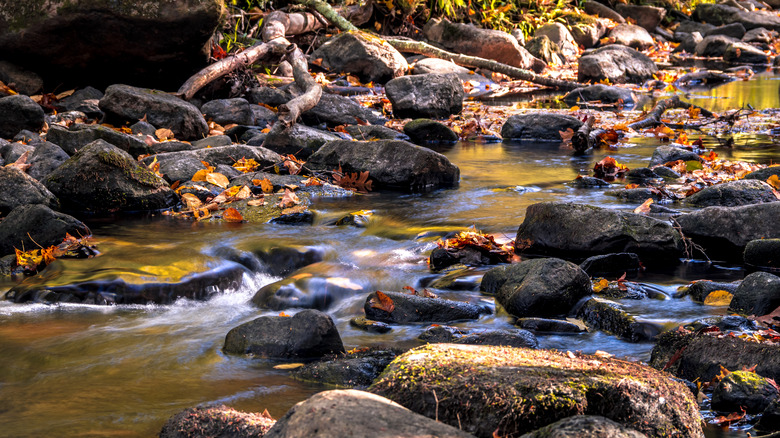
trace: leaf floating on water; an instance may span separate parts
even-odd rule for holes
[[[729,305],[733,297],[733,295],[727,291],[723,290],[715,290],[707,295],[704,300],[704,305],[719,306],[725,306]]]
[[[302,363],[290,363],[288,364],[282,364],[276,365],[273,367],[274,369],[285,370],[292,370],[300,368],[304,366],[304,364]]]
[[[240,212],[234,208],[227,208],[222,214],[223,219],[228,222],[235,223],[239,223],[244,221],[244,219]]]
[[[369,303],[370,307],[382,310],[388,313],[392,313],[395,309],[395,307],[392,299],[384,293],[380,291],[376,291],[375,296],[370,299]]]

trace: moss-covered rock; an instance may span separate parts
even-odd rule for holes
[[[307,364],[291,373],[293,377],[300,380],[341,387],[349,387],[366,388],[376,379],[389,363],[398,355],[401,351],[368,349],[370,350],[364,351],[349,352],[342,356],[326,357],[321,360]]]
[[[661,331],[661,327],[655,324],[639,321],[615,303],[609,301],[596,298],[592,298],[581,304],[576,312],[576,316],[584,321],[590,328],[602,330],[633,342],[643,341],[655,338]]]
[[[164,425],[158,437],[163,438],[198,438],[225,437],[238,438],[261,437],[276,423],[270,416],[256,413],[241,412],[224,405],[216,406],[201,406],[187,409],[174,415]]]
[[[545,350],[442,344],[432,344],[409,351],[392,362],[368,391],[387,397],[414,411],[462,429],[479,437],[492,437],[495,430],[502,436],[514,436],[531,431],[572,415],[600,415],[653,437],[703,437],[695,399],[684,385],[646,366],[619,360]]]
[[[719,411],[734,412],[742,408],[749,413],[760,413],[770,405],[778,396],[778,389],[765,378],[753,372],[747,371],[735,371],[722,378],[713,390],[712,399],[712,408]]]
[[[578,415],[563,419],[530,433],[522,435],[521,438],[646,438],[646,435],[640,433],[633,429],[628,428],[605,417],[589,415]]]

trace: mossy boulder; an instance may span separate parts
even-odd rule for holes
[[[645,341],[655,338],[661,331],[661,327],[651,323],[639,321],[632,315],[625,311],[616,303],[598,298],[591,298],[578,306],[576,313],[576,317],[582,319],[590,328],[602,330],[627,340],[634,342]]]
[[[294,371],[291,376],[300,380],[341,387],[366,388],[376,379],[391,361],[398,355],[400,351],[370,349],[366,351],[363,349],[356,352],[349,352],[342,356],[326,357],[319,361],[309,363]]]
[[[262,437],[276,422],[268,415],[239,411],[224,405],[216,405],[214,406],[201,406],[187,409],[174,415],[164,424],[159,436],[161,438],[201,438],[226,437],[237,438]]]
[[[503,347],[444,344],[432,344],[409,351],[393,361],[369,390],[397,402],[413,411],[463,429],[479,437],[492,437],[495,430],[502,436],[515,436],[526,433],[573,415],[600,415],[652,437],[703,437],[696,400],[684,385],[646,366],[616,359],[552,351]]]
[[[0,256],[15,254],[14,248],[27,250],[47,247],[60,244],[65,238],[67,233],[77,237],[91,235],[91,231],[85,224],[73,217],[66,214],[54,211],[42,204],[19,205],[0,221]]]
[[[780,269],[780,239],[777,238],[773,239],[761,239],[751,241],[746,245],[743,258],[746,264],[759,267],[768,268]]]
[[[729,306],[730,311],[751,315],[755,315],[759,316],[768,314],[780,306],[780,277],[766,272],[754,272],[745,277],[733,294],[734,296]]]
[[[749,413],[753,414],[763,412],[778,396],[778,389],[765,378],[753,372],[747,371],[733,371],[720,380],[713,390],[712,399],[712,408],[719,411],[736,412],[743,408]]]

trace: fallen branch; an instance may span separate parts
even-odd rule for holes
[[[573,135],[571,141],[576,153],[583,153],[588,149],[592,148],[596,141],[596,135],[590,135],[594,132],[593,127],[595,120],[595,116],[589,116],[583,125]]]
[[[629,124],[628,127],[635,130],[654,127],[662,124],[661,117],[667,110],[678,108],[688,109],[695,108],[699,109],[701,115],[705,117],[712,117],[714,114],[708,110],[700,107],[680,100],[679,96],[675,96],[671,98],[658,101],[651,111],[647,115],[646,117],[638,121]]]
[[[283,130],[291,127],[302,113],[316,106],[321,97],[322,89],[314,80],[308,72],[308,64],[301,50],[296,45],[292,44],[288,46],[285,58],[293,67],[293,73],[296,85],[302,89],[303,93],[284,104],[279,106],[278,111],[278,120],[273,126],[269,134],[277,134]]]

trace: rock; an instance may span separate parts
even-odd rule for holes
[[[694,52],[695,55],[705,57],[723,57],[728,46],[738,40],[724,35],[711,35],[703,38],[701,42],[697,43]]]
[[[266,316],[260,317],[230,330],[226,336],[225,343],[223,350],[230,354],[250,354],[261,357],[285,359],[296,358],[316,358],[331,354],[343,353],[344,349],[341,339],[332,319],[328,315],[316,310],[304,310],[290,317],[276,316]]]
[[[690,54],[694,54],[699,43],[703,40],[703,36],[698,32],[694,32],[689,34],[684,34],[679,45],[672,52],[684,52]]]
[[[392,327],[389,325],[378,321],[370,320],[362,316],[355,317],[350,320],[350,326],[366,331],[370,332],[383,334],[392,331]]]
[[[662,331],[662,327],[655,324],[639,321],[633,316],[628,313],[617,304],[613,302],[599,298],[591,298],[579,305],[575,312],[576,317],[582,319],[589,328],[601,330],[607,332],[631,342],[636,342],[652,340]]]
[[[330,141],[336,141],[341,140],[339,137],[328,132],[313,128],[300,124],[294,124],[293,126],[278,133],[274,132],[268,133],[263,143],[263,147],[278,154],[294,154],[297,158],[305,160],[318,150],[322,145]]]
[[[615,253],[593,256],[588,258],[580,264],[580,268],[584,270],[591,277],[612,275],[639,271],[642,267],[638,256],[633,253]]]
[[[479,437],[492,437],[494,431],[501,436],[518,436],[572,415],[601,415],[653,437],[683,436],[703,438],[695,399],[685,386],[650,368],[636,363],[582,354],[569,354],[548,350],[517,349],[507,347],[430,344],[410,351],[396,358],[368,390],[396,401],[414,411],[447,424],[456,425]]]
[[[639,26],[628,24],[619,24],[610,31],[608,35],[609,38],[614,38],[615,43],[627,46],[639,50],[646,50],[654,44],[653,38],[645,28]]]
[[[705,280],[699,280],[693,282],[687,286],[684,292],[681,296],[690,295],[693,300],[699,302],[703,302],[710,293],[719,290],[725,290],[733,295],[736,291],[740,282],[734,282],[728,283]]]
[[[99,100],[104,96],[103,92],[90,86],[88,86],[75,91],[70,95],[54,103],[56,109],[61,112],[76,111],[82,112],[91,117],[103,114],[98,105]]]
[[[575,415],[555,422],[549,425],[527,434],[522,435],[521,438],[645,438],[647,436],[631,428],[628,428],[603,416],[587,415]]]
[[[232,139],[227,135],[214,135],[201,139],[190,142],[194,149],[215,148],[213,147],[229,146],[233,145]]]
[[[45,248],[62,243],[68,233],[74,236],[87,236],[92,234],[86,225],[69,215],[57,212],[42,204],[30,204],[17,207],[0,221],[0,255],[15,254],[14,249],[31,249],[41,247]]]
[[[107,88],[104,96],[99,103],[100,109],[106,113],[107,120],[119,124],[127,122],[133,123],[145,117],[148,122],[158,128],[168,128],[174,133],[177,139],[184,140],[200,139],[206,136],[209,131],[206,121],[198,108],[191,104],[177,97],[158,90],[139,88],[126,85],[112,85]]]
[[[458,135],[451,129],[442,123],[428,119],[417,119],[404,124],[404,133],[409,136],[410,140],[414,143],[423,146],[432,143],[456,143],[459,139]]]
[[[734,181],[730,181],[706,187],[684,199],[687,204],[703,207],[710,206],[721,206],[730,207],[771,202],[777,202],[778,200],[772,187],[768,184],[762,181],[756,180],[738,180]]]
[[[605,36],[608,28],[604,21],[593,17],[588,17],[583,14],[579,15],[575,18],[570,16],[574,20],[569,20],[568,27],[577,45],[587,49],[591,48],[599,44],[601,38]]]
[[[406,60],[396,49],[382,39],[369,36],[360,32],[343,32],[329,39],[311,54],[311,59],[321,59],[321,66],[331,71],[352,73],[358,76],[362,82],[376,82],[383,83],[403,75],[408,67]]]
[[[35,131],[39,131],[44,125],[44,119],[45,115],[43,109],[29,97],[24,95],[12,95],[0,98],[0,138],[12,138],[20,131],[24,129]]]
[[[755,426],[758,431],[772,432],[780,430],[780,398],[773,401],[764,411]]]
[[[470,303],[437,298],[429,298],[405,293],[393,292],[383,292],[392,302],[394,309],[391,313],[381,309],[380,300],[377,296],[377,291],[368,295],[364,305],[364,309],[367,318],[390,323],[413,323],[422,322],[426,323],[437,322],[444,323],[463,320],[476,320],[483,314],[490,314],[489,309]]]
[[[442,188],[457,187],[460,174],[459,168],[451,163],[446,157],[429,149],[417,146],[407,142],[398,140],[382,140],[365,142],[340,140],[327,143],[308,159],[307,166],[312,171],[331,171],[341,166],[343,171],[347,173],[368,171],[374,189],[395,190],[410,192],[424,192]]]
[[[590,0],[592,1],[587,1],[582,5],[583,9],[587,14],[594,15],[605,18],[607,18],[620,24],[626,23],[624,17],[608,6],[599,2]]]
[[[160,164],[159,172],[163,174],[165,179],[171,182],[191,180],[193,175],[204,167],[200,161],[204,161],[215,167],[220,164],[233,165],[239,158],[254,159],[262,168],[280,164],[282,160],[278,154],[265,148],[245,145],[232,145],[194,150],[160,153],[143,159],[142,163],[148,165],[156,159]]]
[[[734,296],[729,306],[730,311],[751,315],[755,315],[760,316],[769,314],[780,306],[780,277],[766,272],[755,272],[746,276],[734,292]]]
[[[3,0],[0,4],[0,19],[7,24],[0,31],[0,50],[4,59],[36,72],[53,88],[55,84],[65,84],[64,90],[73,85],[106,86],[108,81],[118,81],[142,86],[151,84],[168,89],[176,89],[193,73],[206,65],[210,39],[223,14],[223,5],[211,0],[171,1],[162,2],[154,0],[127,1],[99,0],[84,2],[73,2],[69,0],[54,0],[46,2],[20,3],[10,0]]]
[[[750,44],[741,42],[734,42],[728,46],[723,54],[724,61],[732,63],[749,64],[770,64],[771,60],[769,56],[760,49]]]
[[[372,125],[383,125],[387,120],[386,118],[374,111],[361,105],[351,98],[334,94],[327,93],[323,93],[317,105],[313,108],[303,113],[301,117],[305,124],[315,126],[324,123],[329,127],[334,127],[342,125],[354,125],[364,123],[368,123]]]
[[[127,153],[103,140],[96,140],[83,148],[46,177],[42,182],[58,198],[64,210],[105,214],[120,211],[147,211],[163,209],[171,206],[178,202],[178,197],[164,180],[136,161]]]
[[[717,26],[734,23],[740,23],[744,26],[746,30],[750,30],[761,27],[771,30],[780,30],[780,17],[771,12],[755,11],[749,11],[723,4],[698,4],[691,16],[692,20],[701,21]]]
[[[579,49],[577,43],[571,33],[566,26],[561,23],[552,22],[543,25],[536,29],[534,36],[546,36],[559,47],[562,56],[564,60],[569,61],[576,59],[579,55]]]
[[[640,83],[653,78],[653,74],[658,72],[658,68],[649,57],[633,49],[618,45],[609,45],[586,53],[579,59],[578,72],[578,81],[583,82],[589,81],[596,82],[607,79],[612,83]]]
[[[16,167],[0,167],[0,193],[4,193],[0,201],[0,214],[6,215],[17,207],[32,204],[40,204],[45,205],[50,208],[58,208],[59,204],[57,198],[42,184]]]
[[[778,31],[772,31],[762,28],[756,28],[746,32],[742,37],[742,41],[748,43],[758,43],[769,44],[777,38],[778,38]]]
[[[41,181],[70,157],[62,148],[55,144],[47,141],[43,142],[37,144],[33,152],[28,160],[30,167],[27,171],[28,175],[39,181]]]
[[[552,141],[561,142],[561,137],[559,132],[571,129],[576,132],[583,123],[573,116],[548,113],[529,113],[527,114],[518,114],[510,116],[505,122],[501,129],[502,138],[506,140],[522,140],[545,141]]]
[[[751,414],[762,413],[778,396],[778,389],[761,376],[749,371],[734,371],[725,376],[715,387],[712,394],[712,408],[717,411],[728,412],[737,412],[742,409]]]
[[[47,133],[47,140],[63,149],[69,155],[73,155],[88,144],[98,139],[106,141],[128,153],[133,157],[153,153],[152,149],[145,143],[142,137],[126,134],[101,125],[74,124],[67,128],[57,125],[52,125]]]
[[[415,437],[441,437],[464,438],[473,436],[456,428],[417,414],[383,397],[357,390],[332,390],[319,393],[297,404],[287,412],[265,436],[265,438],[293,438],[302,437],[341,438],[351,436],[370,436],[376,438]]]
[[[651,167],[665,164],[666,163],[680,160],[685,161],[704,161],[698,154],[689,150],[673,146],[662,145],[655,149],[651,158],[648,166]]]
[[[230,124],[251,125],[255,123],[255,118],[249,103],[245,98],[232,98],[230,99],[220,99],[212,100],[206,103],[201,107],[201,111],[207,120],[211,120],[216,123],[224,126]]]
[[[773,175],[777,175],[780,179],[780,166],[772,166],[766,168],[760,169],[749,173],[745,175],[743,179],[755,179],[765,181]]]
[[[538,333],[580,333],[589,331],[582,321],[551,319],[532,317],[527,317],[525,318],[518,318],[515,323],[516,326]]]
[[[478,248],[468,246],[461,248],[446,248],[438,247],[432,250],[429,260],[430,267],[433,272],[437,272],[454,265],[460,264],[468,266],[493,265],[506,262],[506,258],[485,248]]]
[[[564,64],[560,48],[554,43],[552,42],[550,38],[544,35],[539,35],[529,40],[525,46],[528,51],[534,56],[549,64],[556,65],[560,65]]]
[[[644,265],[662,265],[677,264],[682,253],[682,241],[680,235],[669,223],[646,216],[581,204],[548,202],[533,204],[527,208],[524,222],[520,225],[516,238],[515,248],[518,253],[540,254],[561,257],[587,257],[603,254],[629,252],[637,254]]]
[[[41,137],[38,133],[27,130],[21,130],[11,139],[15,142],[19,142],[34,146],[35,144],[43,141]]]
[[[455,344],[470,345],[481,345],[502,346],[520,348],[538,348],[539,344],[535,335],[528,330],[518,329],[513,330],[489,330],[472,332],[460,337],[454,341]]]
[[[657,27],[666,15],[666,9],[659,7],[640,5],[621,4],[619,3],[614,7],[618,13],[624,17],[634,19],[638,25],[651,32]]]
[[[458,114],[462,109],[462,102],[465,94],[460,80],[454,75],[427,74],[421,75],[406,76],[394,79],[388,82],[385,87],[387,98],[391,101],[394,118],[446,118],[453,114]]]
[[[710,258],[718,258],[728,260],[740,260],[746,244],[752,240],[770,238],[780,238],[780,231],[773,223],[774,219],[780,215],[780,203],[773,202],[736,207],[708,207],[698,211],[678,216],[676,220],[685,236],[692,239],[694,243],[702,246]]]
[[[288,102],[293,96],[285,87],[257,86],[249,90],[246,97],[251,104],[258,104],[267,105],[271,107],[277,107]],[[265,108],[272,112],[274,111],[267,108]]]
[[[6,61],[0,61],[0,81],[20,94],[29,96],[37,94],[43,89],[43,81],[37,74]]]
[[[251,300],[257,307],[277,310],[282,310],[292,308],[309,308],[324,310],[343,300],[366,292],[366,285],[343,279],[339,281],[334,277],[320,274],[315,276],[303,271],[300,276],[289,277],[264,286],[258,290]]]
[[[742,39],[746,32],[745,27],[740,23],[732,23],[712,28],[703,33],[703,37],[714,35],[724,35],[733,38],[738,39]]]
[[[751,241],[746,245],[743,257],[746,264],[758,267],[775,269],[780,267],[780,239],[764,239]]]
[[[571,106],[577,105],[582,103],[598,101],[603,104],[618,104],[630,107],[634,105],[636,98],[632,91],[629,89],[601,84],[597,84],[584,87],[577,88],[567,93],[563,98],[564,102]]]
[[[375,380],[392,360],[399,354],[395,351],[370,349],[366,351],[350,352],[345,355],[329,358],[307,364],[291,373],[293,377],[300,380],[347,388],[366,388]]]
[[[394,140],[403,140],[408,141],[409,137],[406,135],[387,127],[374,125],[352,125],[345,128],[350,135],[357,140],[362,141],[367,141],[375,139]]]
[[[11,143],[5,142],[5,144],[0,143],[0,156],[9,164],[13,163],[20,159],[26,153],[30,154],[34,152],[35,147],[33,146],[18,142]]]
[[[458,328],[458,327],[436,324],[434,324],[427,328],[416,338],[427,343],[451,343],[459,339],[468,333],[468,330]]]
[[[416,61],[411,65],[412,69],[412,74],[427,74],[431,73],[442,74],[455,74],[461,81],[475,83],[481,85],[492,85],[496,83],[482,75],[474,73],[473,71],[443,59],[433,58],[424,58]]]
[[[423,28],[424,37],[452,52],[494,60],[504,64],[540,73],[546,66],[544,62],[534,57],[519,44],[517,40],[508,33],[496,30],[483,29],[470,25],[450,22],[446,19],[430,19]]]
[[[263,414],[241,412],[224,405],[202,406],[187,409],[176,414],[167,420],[159,434],[159,438],[203,438],[224,437],[239,438],[262,437],[275,424],[275,420]]]
[[[572,187],[580,189],[589,189],[598,188],[609,187],[612,185],[610,183],[599,178],[578,175],[576,179],[570,183]]]
[[[536,316],[551,317],[567,314],[578,301],[592,292],[591,282],[587,274],[573,263],[554,258],[543,258],[530,260],[515,264],[496,267],[486,273],[480,286],[480,290],[496,296],[496,301],[504,307],[508,313],[518,317]]]
[[[715,28],[716,26],[706,23],[698,21],[692,20],[681,20],[679,25],[675,29],[675,33],[692,33],[697,32],[703,35],[710,30]]]

